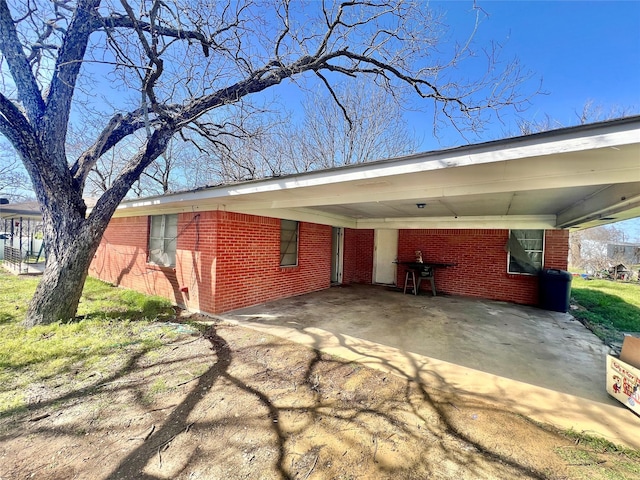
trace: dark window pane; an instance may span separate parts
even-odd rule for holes
[[[290,266],[297,265],[298,233],[298,222],[289,220],[281,220],[281,226],[280,249],[281,256],[280,265],[283,266]]]
[[[535,274],[543,265],[544,230],[511,230],[509,244],[509,260],[508,273],[526,273]]]

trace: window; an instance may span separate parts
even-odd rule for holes
[[[536,274],[542,268],[543,262],[544,230],[511,230],[508,245],[509,256],[508,263],[508,273],[514,273]]]
[[[289,220],[281,220],[280,256],[280,266],[296,266],[298,262],[298,222]]]
[[[150,217],[149,254],[148,262],[162,266],[175,266],[176,252],[177,230],[178,221],[176,213],[172,215],[158,215]]]

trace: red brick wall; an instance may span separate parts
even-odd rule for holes
[[[415,250],[421,250],[425,262],[455,263],[456,267],[436,268],[436,287],[438,291],[449,294],[472,296],[517,303],[534,305],[538,303],[538,285],[536,276],[511,274],[507,274],[507,254],[504,249],[509,234],[509,230],[468,230],[400,230],[399,237],[398,258],[402,261],[412,260],[415,256]],[[546,231],[545,238],[545,268],[567,269],[568,251],[568,231]],[[398,285],[404,285],[405,268],[401,266],[398,269]],[[423,284],[423,288],[429,287]]]
[[[328,226],[300,222],[299,230],[298,265],[293,267],[280,267],[280,219],[219,212],[217,275],[215,298],[215,312],[222,312],[279,298],[283,298],[330,287],[332,228]]]
[[[188,308],[211,313],[218,313],[215,309],[214,293],[216,285],[216,274],[215,270],[218,245],[218,211],[206,211],[199,213],[180,214],[178,218],[178,232],[176,259],[176,277],[181,288],[186,287],[187,291],[179,291],[180,304]]]
[[[331,227],[301,222],[299,236],[299,264],[294,267],[279,267],[280,220],[276,219],[216,211],[197,213],[179,214],[176,268],[160,268],[147,264],[148,217],[116,218],[111,221],[90,269],[90,274],[114,284],[165,297],[178,304],[209,313],[216,313],[330,287],[331,265]],[[507,254],[504,249],[508,236],[508,230],[399,230],[398,256],[399,260],[412,260],[416,249],[422,250],[425,261],[456,263],[455,267],[436,269],[436,287],[442,293],[473,296],[526,304],[536,304],[538,297],[536,276],[507,274]],[[373,270],[374,230],[344,229],[343,283],[371,283]],[[567,269],[568,231],[550,230],[545,233],[545,268]],[[403,285],[405,270],[401,265],[398,269],[397,285]]]
[[[549,268],[567,270],[568,266],[569,246],[569,230],[546,230],[545,235],[544,258],[545,268]]]
[[[343,281],[344,284],[357,283],[371,284],[373,276],[374,236],[374,229],[368,229],[358,230],[345,228],[344,233]]]
[[[147,264],[148,217],[117,218],[112,219],[90,269],[91,275],[112,283],[147,293],[163,296],[178,304],[209,313],[218,313],[271,300],[330,287],[331,257],[331,227],[301,222],[299,232],[298,267],[279,267],[280,220],[269,218],[214,211],[197,213],[179,214],[176,268],[161,268]],[[186,293],[180,290],[186,286]]]
[[[173,302],[180,303],[179,289],[175,271],[171,268],[148,268],[147,262],[148,240],[148,217],[113,218],[106,231],[89,270],[90,275],[111,283],[143,292],[149,294],[155,294],[168,298]]]

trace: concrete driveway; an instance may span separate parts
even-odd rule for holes
[[[609,348],[570,315],[506,303],[449,296],[409,295],[387,287],[354,285],[329,289],[227,313],[223,318],[294,340],[312,347],[427,383],[433,387],[504,405],[538,420],[561,427],[596,433],[637,448],[640,444],[628,431],[640,427],[640,419],[607,394],[605,388],[605,358]]]

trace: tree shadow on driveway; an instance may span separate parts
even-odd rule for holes
[[[33,474],[45,478],[139,479],[182,478],[232,479],[423,478],[548,478],[550,472],[561,478],[566,469],[553,450],[556,446],[574,444],[517,416],[478,401],[467,405],[450,393],[433,390],[417,379],[426,366],[413,359],[414,375],[404,372],[384,373],[351,361],[249,329],[223,323],[213,323],[201,338],[167,345],[163,350],[135,358],[117,378],[109,378],[104,387],[79,392],[65,399],[33,407],[32,415],[50,414],[33,423],[26,417],[11,423],[11,430],[3,434],[0,472],[10,478],[26,478]],[[350,345],[354,354],[361,354],[358,346]]]
[[[269,429],[272,435],[264,434],[272,448],[269,469],[263,464],[265,478],[307,478],[315,471],[319,478],[331,478],[331,462],[337,462],[341,449],[343,457],[350,450],[356,450],[359,443],[364,444],[370,458],[370,470],[378,477],[424,478],[437,472],[438,468],[428,462],[429,450],[437,451],[436,457],[452,471],[463,467],[471,477],[484,476],[495,468],[516,473],[521,478],[546,478],[543,474],[516,460],[490,451],[468,438],[448,420],[449,415],[443,405],[452,405],[434,399],[420,383],[408,378],[393,390],[401,396],[378,398],[370,392],[375,388],[375,372],[363,371],[361,366],[338,358],[324,355],[319,350],[311,351],[303,364],[297,364],[290,372],[280,369],[281,364],[274,362],[268,353],[278,348],[277,343],[267,342],[254,352],[254,362],[265,369],[258,369],[248,378],[234,375],[232,369],[233,349],[219,332],[222,327],[213,326],[204,334],[216,356],[216,363],[202,375],[186,397],[147,440],[121,460],[108,479],[113,480],[127,478],[154,479],[163,478],[160,472],[163,454],[181,434],[205,428],[216,430],[215,421],[197,425],[193,414],[202,400],[217,383],[235,387],[236,395],[253,397],[261,407],[262,415],[260,430]],[[393,437],[423,444],[426,432],[437,443],[416,455],[403,450]],[[195,450],[183,459],[183,465],[173,470],[173,475],[186,474],[198,454]],[[422,432],[404,424],[400,420],[404,414],[411,414],[424,425]],[[346,388],[352,378],[367,377],[371,385],[358,389]],[[283,401],[283,389],[304,390],[296,401]],[[263,379],[270,388],[255,384],[252,377]],[[430,429],[433,419],[429,416],[436,412],[437,423]],[[215,464],[223,459],[213,456],[209,460]],[[389,377],[383,377],[382,383],[393,383]],[[217,422],[224,423],[231,419],[224,416]],[[149,467],[155,459],[159,468]],[[228,438],[220,437],[216,441],[227,442]],[[344,433],[358,431],[355,436]],[[352,464],[354,476],[358,469]]]

